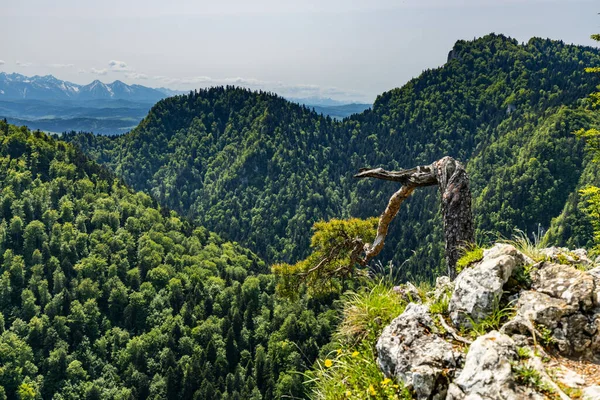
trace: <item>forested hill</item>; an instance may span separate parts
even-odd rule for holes
[[[275,278],[268,273],[265,263],[247,249],[191,224],[174,212],[159,207],[149,195],[130,190],[105,169],[92,162],[70,144],[0,121],[0,399],[160,399],[169,398],[202,399],[257,399],[301,398],[306,395],[300,373],[310,368],[322,346],[329,342],[337,314],[315,300],[289,301],[275,297]]]
[[[474,203],[479,232],[494,231],[509,236],[515,227],[531,232],[541,226],[547,229],[571,199],[585,166],[583,147],[571,133],[582,126],[597,123],[585,110],[583,99],[598,85],[598,79],[584,72],[585,66],[600,65],[600,53],[596,48],[567,45],[562,42],[534,38],[524,45],[501,35],[489,35],[478,40],[457,42],[443,67],[427,71],[400,88],[381,94],[372,109],[337,123],[273,95],[229,87],[204,90],[160,101],[133,132],[113,139],[83,134],[66,135],[64,139],[77,143],[90,156],[109,166],[130,185],[153,194],[160,202],[191,217],[229,239],[239,241],[269,261],[295,261],[307,253],[312,222],[321,219],[352,216],[365,217],[379,214],[397,187],[390,183],[355,181],[350,176],[360,168],[382,166],[389,170],[429,163],[446,154],[467,162],[475,197]],[[393,259],[406,277],[431,276],[442,266],[441,221],[437,212],[437,194],[434,189],[417,192],[400,212],[381,259]],[[584,244],[592,235],[585,227],[569,240]],[[565,240],[562,234],[555,235],[557,241]]]

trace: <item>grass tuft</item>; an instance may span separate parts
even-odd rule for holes
[[[384,376],[377,364],[375,345],[384,327],[403,312],[406,305],[390,284],[380,281],[371,286],[360,289],[359,291],[345,294],[343,298],[343,319],[335,336],[336,350],[316,362],[312,370],[305,374],[306,379],[305,383],[311,388],[310,398],[317,400],[332,399],[412,399],[411,392],[402,385]]]
[[[469,317],[468,318],[471,323],[471,328],[470,332],[471,337],[476,338],[493,330],[499,330],[502,325],[508,320],[515,315],[515,308],[509,305],[501,308],[500,301],[501,296],[497,296],[494,301],[492,313],[487,317],[479,321],[476,321]]]
[[[451,290],[447,290],[447,291],[439,296],[436,300],[429,303],[429,311],[433,314],[438,314],[447,315],[450,301],[452,294]]]
[[[549,385],[538,371],[532,367],[518,362],[516,362],[511,365],[513,374],[517,383],[531,387],[540,393],[545,394],[549,398],[554,398],[556,394],[554,388]]]
[[[372,341],[377,339],[385,326],[404,311],[406,304],[390,285],[381,281],[370,288],[361,289],[359,292],[351,292],[344,295],[342,300],[344,304],[343,317],[342,322],[338,328],[337,337],[341,342],[353,344],[366,340]]]
[[[512,239],[500,239],[501,242],[514,246],[516,249],[530,258],[535,262],[545,261],[547,258],[545,254],[541,250],[546,247],[546,242],[541,235],[534,235],[533,241],[528,237],[526,233],[520,230],[516,229]]]

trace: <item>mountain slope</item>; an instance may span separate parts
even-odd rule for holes
[[[302,297],[295,303],[274,296],[275,278],[266,273],[266,264],[248,250],[224,240],[204,228],[192,225],[174,212],[158,207],[150,196],[130,190],[105,169],[90,161],[72,146],[41,133],[0,123],[0,398],[129,399],[159,398],[236,399],[277,399],[287,396],[298,398],[305,396],[300,373],[309,368],[318,355],[319,348],[328,342],[336,323],[336,313],[328,310],[331,299],[319,300]]]
[[[351,180],[351,175],[360,168],[381,166],[391,169],[427,164],[447,154],[467,162],[473,181],[475,211],[480,233],[490,230],[509,236],[515,226],[528,232],[540,226],[549,227],[552,218],[559,215],[585,166],[582,149],[569,130],[593,122],[579,106],[578,102],[592,91],[599,80],[584,73],[584,66],[600,64],[599,50],[535,38],[523,45],[501,35],[490,35],[472,42],[457,41],[445,66],[425,72],[402,87],[379,95],[372,109],[339,123],[268,94],[232,88],[217,88],[160,101],[132,133],[113,139],[83,135],[67,136],[87,153],[111,167],[130,184],[155,195],[162,203],[187,214],[228,238],[244,243],[268,260],[294,261],[306,254],[311,223],[322,218],[378,215],[397,186],[389,183]],[[404,277],[430,277],[442,268],[441,221],[437,212],[437,192],[433,189],[417,192],[400,212],[381,259],[394,259]],[[530,190],[543,201],[539,207],[526,207]],[[540,170],[533,157],[546,167]],[[525,176],[532,171],[542,175]]]

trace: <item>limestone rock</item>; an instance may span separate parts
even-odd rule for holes
[[[443,297],[448,295],[452,293],[454,289],[454,284],[449,277],[445,276],[441,276],[436,278],[436,283],[435,288],[431,297],[433,302],[437,302]]]
[[[565,300],[552,297],[545,293],[534,291],[526,291],[521,294],[516,306],[518,316],[522,317],[526,320],[531,321],[538,325],[543,325],[549,328],[556,328],[562,317],[577,312],[578,307],[568,304]]]
[[[470,326],[470,319],[478,321],[490,315],[503,293],[503,287],[516,269],[523,266],[526,261],[525,256],[510,245],[504,244],[497,244],[491,249],[484,251],[484,258],[472,267],[464,269],[455,280],[455,286],[449,306],[450,315],[453,322],[456,326]]]
[[[592,308],[594,303],[593,301],[595,285],[593,276],[585,272],[570,266],[550,263],[544,263],[540,269],[532,273],[533,287],[536,291],[548,294],[551,297],[564,299],[568,304],[580,307],[584,310],[588,310]]]
[[[517,316],[502,327],[502,331],[508,334],[525,334],[533,332],[533,327],[542,325],[551,331],[552,338],[561,353],[569,355],[576,354],[593,353],[600,345],[600,338],[598,334],[598,325],[600,320],[596,320],[581,312],[576,304],[569,304],[565,299],[552,297],[545,293],[534,291],[526,291],[521,294],[517,303]],[[596,338],[599,344],[595,343]]]
[[[511,363],[518,359],[515,344],[511,338],[496,331],[493,331],[485,335],[481,336],[472,344],[466,357],[464,368],[458,376],[450,386],[446,400],[495,399],[540,399],[544,397],[527,388],[517,385],[513,376]]]
[[[582,398],[585,400],[600,400],[600,385],[595,385],[597,386],[591,386],[586,388],[582,390]]]
[[[395,319],[384,330],[377,343],[378,364],[387,377],[395,377],[405,385],[414,391],[418,399],[443,399],[452,375],[445,372],[451,371],[459,365],[462,354],[454,350],[453,346],[436,333],[437,329],[429,313],[427,306],[410,303],[402,315]]]

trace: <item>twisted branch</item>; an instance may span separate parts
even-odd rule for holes
[[[467,243],[473,242],[474,236],[471,208],[471,197],[468,174],[461,163],[450,157],[445,157],[431,164],[401,171],[387,171],[381,168],[371,169],[361,169],[355,178],[372,178],[399,182],[404,186],[392,196],[385,211],[381,214],[376,238],[373,243],[364,246],[365,256],[363,260],[365,264],[382,250],[389,225],[397,214],[402,202],[408,198],[415,188],[428,186],[439,185],[441,197],[441,207],[444,221],[446,248],[446,259],[448,270],[448,275],[453,279],[456,274],[456,264],[460,255],[460,247]]]

